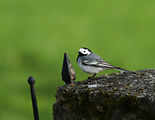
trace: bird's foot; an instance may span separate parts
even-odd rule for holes
[[[88,79],[94,79],[96,75],[96,74],[95,72],[92,76],[88,77]]]
[[[92,79],[92,76],[89,76],[88,79]]]

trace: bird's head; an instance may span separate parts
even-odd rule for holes
[[[81,48],[80,48],[78,52],[79,54],[79,55],[83,56],[91,54],[92,52],[90,49],[83,47]]]

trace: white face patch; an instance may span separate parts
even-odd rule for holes
[[[81,49],[80,47],[79,52],[85,55],[88,55],[92,53],[87,49],[83,48],[82,48]]]

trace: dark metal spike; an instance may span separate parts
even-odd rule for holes
[[[62,71],[61,76],[62,74],[62,80],[67,84],[73,83],[76,78],[75,73],[75,72],[74,68],[73,68],[71,63],[67,55],[67,53],[64,53],[64,57]]]
[[[34,86],[35,80],[31,75],[28,79],[28,83],[30,84],[30,88],[32,101],[33,110],[34,116],[34,120],[39,120],[39,114],[37,105],[37,101],[36,97],[35,90]]]

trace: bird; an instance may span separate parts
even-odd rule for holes
[[[77,58],[77,62],[80,68],[85,72],[89,74],[92,74],[92,76],[87,78],[94,78],[98,72],[99,73],[101,71],[107,70],[110,69],[114,69],[118,70],[122,72],[131,72],[129,71],[128,70],[117,67],[114,66],[110,64],[105,61],[99,56],[93,53],[89,48],[83,47],[79,49],[78,53],[79,53]]]

